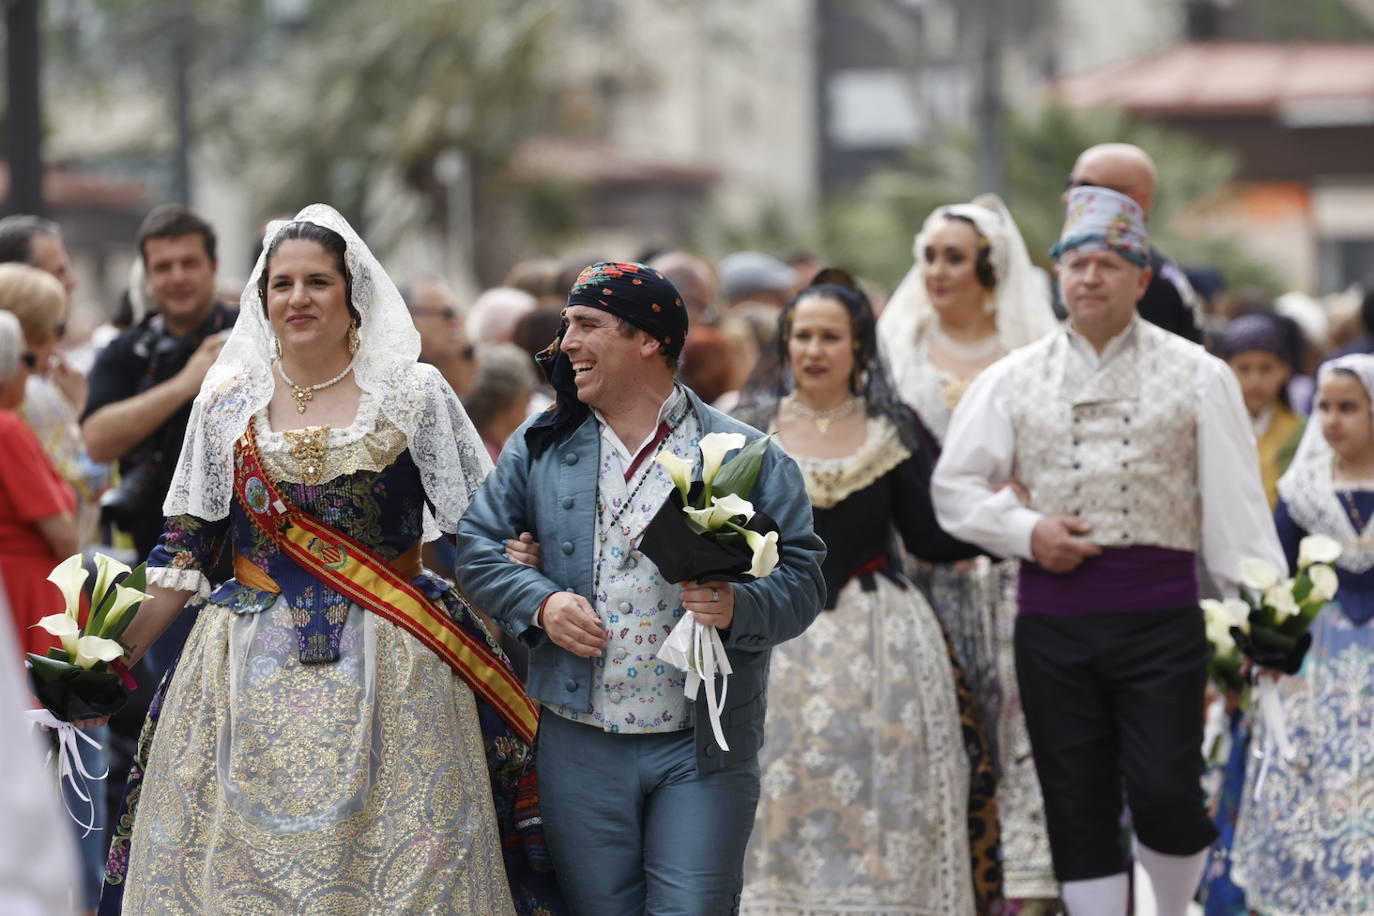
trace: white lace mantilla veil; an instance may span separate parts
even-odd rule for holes
[[[423,540],[433,540],[443,532],[453,533],[473,494],[492,466],[473,424],[436,368],[418,362],[421,340],[395,284],[348,222],[332,207],[316,203],[300,211],[291,222],[308,222],[336,231],[346,242],[345,260],[352,279],[352,302],[360,316],[360,344],[354,364],[355,383],[371,397],[379,413],[403,432],[432,507],[425,507]],[[227,517],[233,497],[233,451],[250,418],[269,403],[276,383],[270,355],[274,336],[260,301],[259,282],[274,239],[290,223],[276,220],[267,227],[262,252],[241,297],[239,318],[195,398],[180,457],[162,510],[168,516],[187,514],[209,521]]]
[[[1042,274],[1034,268],[1021,235],[1009,211],[996,194],[982,194],[969,203],[940,206],[930,213],[913,243],[914,264],[889,299],[878,320],[879,337],[885,347],[894,376],[899,376],[917,362],[916,349],[919,337],[934,314],[925,286],[922,252],[931,232],[950,215],[970,219],[989,244],[990,258],[997,280],[992,299],[1001,346],[1008,353],[1037,339],[1059,326],[1051,307],[1049,287]]]
[[[1323,435],[1319,419],[1314,415],[1308,422],[1301,442],[1288,469],[1278,481],[1278,492],[1294,521],[1307,532],[1325,534],[1339,541],[1343,551],[1335,565],[1354,573],[1361,573],[1374,567],[1374,544],[1360,546],[1358,535],[1337,493],[1333,475],[1333,451]],[[1356,374],[1374,405],[1374,355],[1353,354],[1334,359],[1321,365],[1318,375],[1318,389],[1334,370],[1343,369]],[[1370,413],[1374,420],[1374,407]]]

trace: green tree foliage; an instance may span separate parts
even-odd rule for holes
[[[1230,154],[1202,146],[1187,136],[1128,121],[1115,114],[1073,112],[1051,106],[1038,111],[1010,116],[1004,126],[1005,200],[1018,223],[1033,259],[1044,267],[1063,220],[1062,196],[1068,175],[1079,152],[1096,143],[1114,141],[1134,142],[1152,153],[1161,176],[1151,220],[1151,234],[1159,246],[1187,265],[1203,263],[1218,267],[1233,285],[1242,282],[1273,286],[1262,269],[1245,261],[1222,239],[1183,238],[1173,231],[1178,216],[1188,207],[1221,192],[1236,170]],[[912,240],[929,213],[938,205],[970,200],[982,190],[976,183],[973,137],[955,133],[926,148],[912,150],[904,164],[873,173],[851,189],[833,196],[824,208],[818,229],[819,247],[832,262],[846,266],[892,289],[912,264]]]
[[[252,173],[263,212],[289,212],[310,201],[328,200],[359,225],[366,225],[384,199],[389,219],[377,219],[372,229],[383,234],[399,229],[393,197],[409,198],[401,212],[442,228],[448,224],[447,197],[434,165],[446,150],[461,151],[471,171],[478,265],[500,236],[501,198],[512,190],[509,158],[520,142],[552,121],[554,98],[546,64],[554,55],[548,36],[555,5],[547,0],[409,0],[401,4],[345,3],[302,43],[282,55],[280,63],[260,71],[250,96],[220,99],[228,138]]]

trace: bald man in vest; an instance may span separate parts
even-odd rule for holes
[[[1223,590],[1234,594],[1240,559],[1254,555],[1286,567],[1260,481],[1251,426],[1233,373],[1199,346],[1140,320],[1135,306],[1152,278],[1142,209],[1133,199],[1111,190],[1085,186],[1071,190],[1062,238],[1053,251],[1070,318],[1068,326],[1014,352],[981,372],[956,407],[931,485],[940,526],[996,555],[1021,558],[1014,642],[1019,687],[1045,808],[1055,872],[1069,916],[1125,916],[1130,858],[1119,840],[1123,785],[1137,839],[1136,854],[1152,881],[1159,916],[1185,916],[1216,830],[1207,816],[1201,784],[1202,708],[1208,653],[1198,601],[1198,558]]]

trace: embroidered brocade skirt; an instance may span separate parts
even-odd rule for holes
[[[261,614],[235,614],[213,603],[202,608],[162,707],[134,822],[124,905],[125,913],[339,914],[424,913],[512,914],[474,696],[446,665],[405,632],[356,606],[349,608],[338,663],[301,665],[290,611],[281,599]]]
[[[1310,627],[1314,640],[1298,676],[1279,678],[1278,691],[1287,715],[1287,732],[1297,754],[1287,761],[1274,749],[1266,766],[1255,755],[1248,761],[1232,852],[1232,882],[1243,888],[1248,907],[1273,916],[1367,916],[1374,913],[1374,623],[1353,624],[1334,603],[1326,605]],[[1251,754],[1262,751],[1268,739],[1263,718],[1252,710]]]
[[[832,916],[855,913],[912,916],[974,913],[967,817],[969,778],[954,677],[944,637],[932,611],[914,586],[900,587],[883,576],[873,576],[874,590],[866,591],[857,579],[846,584],[834,611],[822,613],[804,634],[772,650],[766,742],[760,755],[762,790],[756,822],[747,852],[742,913],[758,916]]]

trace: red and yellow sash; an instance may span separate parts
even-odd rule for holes
[[[514,731],[529,744],[534,744],[539,713],[515,676],[487,644],[469,634],[388,563],[356,539],[318,519],[291,503],[262,468],[252,418],[239,442],[234,489],[247,515],[284,553],[331,588],[410,633],[445,662],[478,694],[495,708]]]

